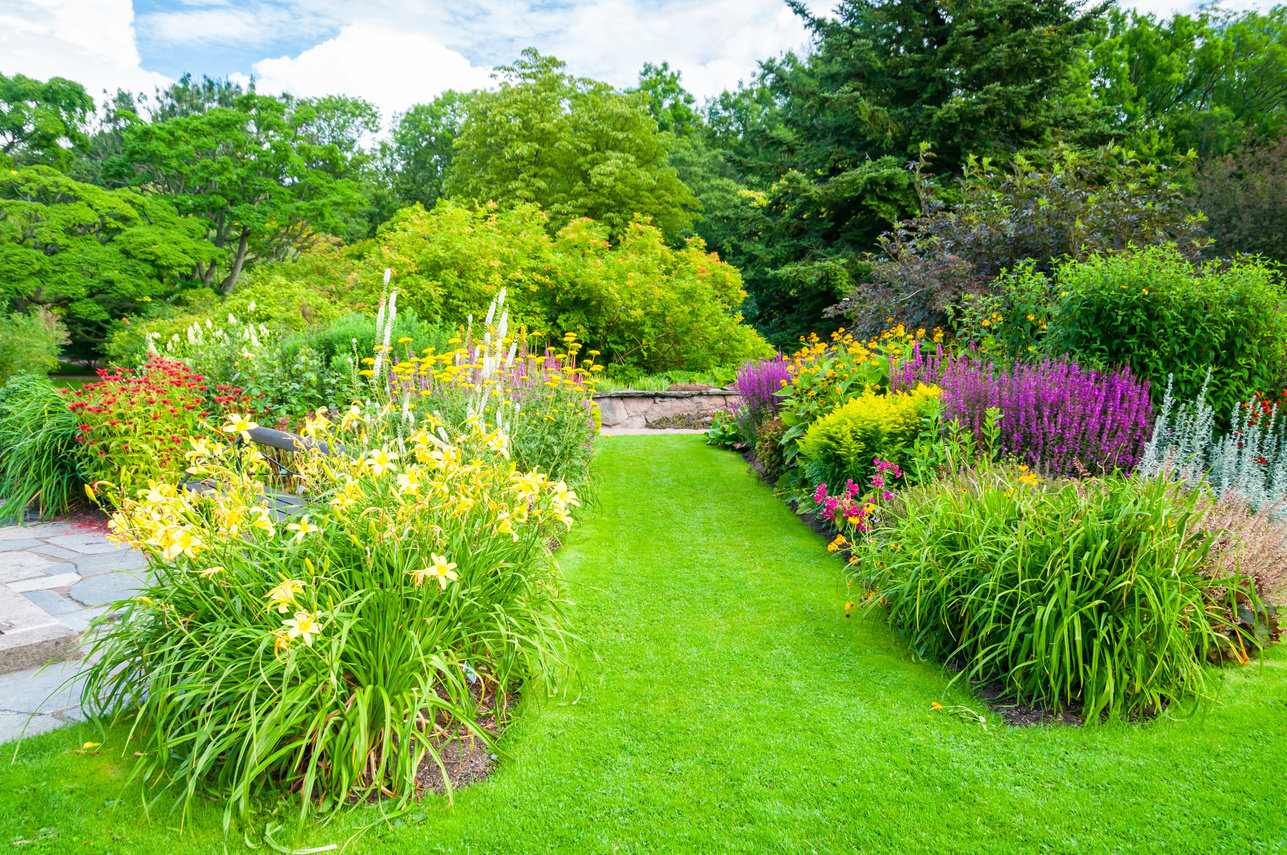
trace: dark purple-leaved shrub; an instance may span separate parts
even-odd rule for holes
[[[733,386],[742,399],[743,405],[757,424],[778,413],[780,399],[774,394],[792,379],[785,358],[779,357],[744,363],[740,368]]]
[[[891,390],[908,390],[920,383],[940,385],[944,423],[955,420],[982,441],[987,408],[1001,411],[997,452],[1049,475],[1097,474],[1117,470],[1128,472],[1134,467],[1152,430],[1153,415],[1148,382],[1139,380],[1126,369],[1108,374],[1085,369],[1066,359],[1048,359],[1003,370],[976,356],[944,356],[940,347],[936,356],[923,355],[917,344],[910,359],[890,375]]]

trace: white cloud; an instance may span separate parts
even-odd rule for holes
[[[282,57],[257,61],[253,67],[257,89],[265,93],[285,92],[306,97],[339,94],[363,98],[377,105],[386,122],[396,113],[418,103],[426,103],[447,89],[467,90],[488,86],[490,69],[472,65],[468,59],[422,32],[364,23],[345,26],[337,36],[305,51],[296,57]],[[242,82],[246,79],[244,75],[236,75]]]
[[[268,29],[260,25],[253,13],[246,9],[207,8],[189,11],[160,13],[149,15],[140,22],[149,36],[168,42],[184,44],[206,41],[223,41],[258,42]]]
[[[555,36],[547,49],[569,63],[570,70],[621,86],[634,85],[643,63],[667,61],[681,72],[685,87],[700,97],[713,95],[753,76],[758,61],[807,44],[808,33],[802,21],[779,0],[714,0],[702,4],[684,3],[658,8],[632,0],[606,0],[581,5],[568,19],[564,29]]]
[[[134,32],[131,0],[5,0],[0,12],[0,73],[19,74],[43,80],[57,75],[79,82],[99,103],[103,89],[113,93],[118,87],[144,93],[170,82],[167,77],[142,69]]]

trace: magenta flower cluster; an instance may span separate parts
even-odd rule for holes
[[[779,409],[780,399],[776,394],[785,384],[789,384],[791,379],[787,361],[781,355],[777,357],[743,364],[739,370],[733,387],[742,398],[743,403],[757,423],[776,415]]]
[[[844,489],[837,495],[829,495],[827,484],[818,484],[812,497],[819,508],[819,516],[836,523],[850,522],[858,533],[866,531],[870,528],[870,517],[879,509],[874,503],[876,495],[885,500],[892,498],[893,494],[887,487],[904,474],[897,464],[877,458],[872,459],[877,471],[869,481],[874,493],[864,498],[859,498],[863,488],[851,479],[847,480]]]
[[[1003,370],[973,355],[945,357],[940,346],[936,356],[925,356],[916,345],[911,358],[891,374],[890,387],[896,390],[913,389],[917,383],[937,384],[942,388],[943,422],[957,421],[982,442],[988,408],[1000,410],[998,452],[1050,475],[1098,474],[1118,470],[1130,472],[1136,464],[1151,433],[1154,415],[1147,382],[1134,377],[1128,369],[1107,373],[1084,369],[1068,359],[1048,359]]]

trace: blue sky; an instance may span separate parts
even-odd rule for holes
[[[82,82],[96,99],[103,90],[149,91],[187,72],[245,80],[254,75],[263,91],[290,91],[299,95],[348,94],[372,100],[386,117],[446,90],[488,85],[490,68],[511,61],[528,45],[567,61],[571,72],[625,86],[634,82],[644,61],[667,61],[681,72],[686,86],[700,97],[715,94],[752,75],[757,61],[807,44],[806,30],[781,0],[347,0],[0,0],[0,73],[46,78],[57,74]],[[1162,14],[1193,9],[1189,0],[1133,0],[1129,5]],[[806,0],[814,12],[826,13],[834,0]],[[1268,0],[1232,0],[1235,6],[1270,7]]]

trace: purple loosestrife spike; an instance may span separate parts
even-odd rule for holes
[[[938,384],[943,390],[944,419],[959,421],[981,441],[987,407],[997,407],[1004,415],[1000,423],[999,450],[1050,474],[1074,474],[1083,469],[1092,472],[1132,469],[1139,458],[1153,418],[1147,383],[1139,381],[1126,370],[1106,374],[1087,370],[1068,360],[1045,360],[1001,370],[974,356],[945,357],[940,347],[935,356],[927,356],[916,346],[910,358],[891,375],[891,390],[913,389],[917,383]]]

